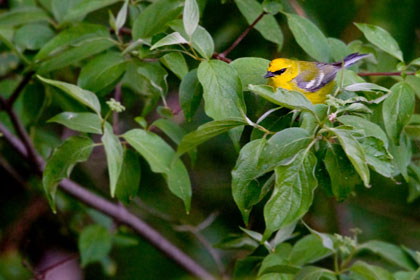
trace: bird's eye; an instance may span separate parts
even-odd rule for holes
[[[279,75],[283,74],[286,70],[286,68],[282,68],[284,69],[281,69],[272,73],[276,74],[274,75]]]

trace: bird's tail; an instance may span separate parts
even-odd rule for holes
[[[346,68],[354,64],[358,61],[370,55],[371,54],[365,54],[353,53],[347,56],[343,59],[344,64],[344,68]],[[341,66],[343,65],[342,62],[339,62],[337,66]]]

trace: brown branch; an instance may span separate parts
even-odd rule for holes
[[[305,12],[296,0],[289,0],[290,5],[292,6],[295,11],[299,16],[307,18],[307,16]]]
[[[26,74],[16,88],[12,94],[8,99],[8,100],[7,104],[9,108],[11,108],[16,100],[17,99],[24,88],[30,81],[32,77],[35,72],[33,71],[31,71]]]
[[[221,53],[217,54],[213,54],[213,57],[220,60],[227,62],[230,62],[231,60],[226,58],[227,55],[243,40],[254,26],[263,18],[266,13],[267,12],[262,12],[243,32],[239,36],[232,44],[231,46]]]
[[[361,72],[357,74],[360,76],[402,76],[400,75],[404,72]],[[405,72],[406,75],[414,75],[417,73],[413,72]]]
[[[66,179],[60,182],[61,189],[87,205],[107,215],[116,221],[130,227],[153,246],[182,267],[187,271],[200,279],[214,279],[213,276],[191,258],[167,240],[162,235],[129,211],[123,206],[110,202],[99,196],[93,193],[69,179]],[[29,157],[30,153],[20,140],[11,133],[0,122],[0,131],[3,135],[3,139],[10,143],[15,149],[25,157]],[[45,164],[41,158],[39,162],[32,162],[35,164],[40,164],[36,169],[42,170]],[[33,154],[36,150],[31,150]]]

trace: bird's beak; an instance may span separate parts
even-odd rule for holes
[[[266,71],[268,72],[264,75],[264,78],[270,78],[275,76],[276,75],[272,72],[270,71]]]

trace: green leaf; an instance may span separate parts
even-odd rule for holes
[[[113,86],[118,79],[123,75],[126,69],[127,64],[123,56],[116,52],[108,52],[101,55],[96,56],[85,65],[82,69],[79,75],[77,83],[79,87],[89,90],[93,92],[99,92],[102,90]]]
[[[409,138],[406,134],[403,134],[400,140],[399,145],[395,145],[392,141],[390,144],[389,150],[393,158],[393,162],[394,168],[397,171],[395,175],[397,175],[401,173],[405,180],[409,182],[409,178],[408,175],[407,168],[411,161],[412,153],[411,142]]]
[[[173,121],[168,119],[159,119],[154,122],[153,122],[151,126],[153,127],[154,126],[158,128],[164,132],[175,144],[179,144],[185,134],[184,130],[177,124]]]
[[[136,40],[140,38],[149,38],[153,35],[165,30],[168,23],[172,20],[178,17],[182,10],[182,2],[177,0],[158,0],[150,5],[144,10],[141,13],[135,20],[133,24],[133,39]]]
[[[63,112],[59,114],[48,120],[48,122],[54,122],[59,123],[73,130],[83,132],[89,133],[102,134],[101,120],[97,115],[92,113],[74,112]]]
[[[83,41],[79,44],[69,48],[65,50],[56,56],[49,59],[41,63],[40,67],[39,67],[37,72],[43,74],[48,73],[55,70],[60,69],[96,54],[100,53],[105,50],[110,48],[110,47],[114,46],[114,42],[109,38],[91,38],[93,39]]]
[[[38,75],[37,77],[43,82],[58,88],[60,89],[79,102],[86,106],[90,108],[94,111],[100,116],[101,109],[99,101],[95,94],[89,91],[82,89],[75,85],[59,81],[47,79],[42,77]]]
[[[202,27],[198,26],[192,35],[190,41],[193,48],[204,58],[208,60],[211,58],[214,52],[214,43],[212,38],[208,31]],[[180,33],[183,38],[189,38],[185,31],[181,20],[175,20],[170,23],[170,27],[174,30]]]
[[[234,67],[238,73],[239,76],[242,83],[242,89],[247,90],[249,84],[265,84],[266,80],[264,76],[267,70],[270,61],[262,58],[252,57],[242,57],[244,58],[239,58],[231,62],[230,65]]]
[[[63,21],[70,22],[76,20],[76,21],[84,18],[87,14],[118,2],[121,0],[83,0],[78,3],[77,4],[72,6],[67,12],[63,19]]]
[[[391,93],[385,100],[383,104],[382,111],[385,129],[388,135],[393,141],[394,143],[398,145],[400,139],[401,133],[406,125],[410,120],[415,108],[415,94],[411,87],[406,83],[400,82],[391,87]]]
[[[295,230],[297,223],[298,222],[296,222],[287,226],[280,228],[276,233],[274,237],[270,242],[270,245],[274,248],[275,248],[280,244],[281,244],[285,241],[293,237],[293,231]]]
[[[241,81],[235,69],[227,63],[217,60],[213,60],[209,61],[202,61],[199,66],[197,74],[199,80],[203,87],[203,95],[205,103],[205,111],[207,115],[215,120],[222,120],[230,118],[242,118],[242,115],[246,113],[246,109],[242,91]],[[229,133],[234,143],[238,142],[243,129],[242,127],[237,127]]]
[[[234,200],[242,214],[244,220],[246,224],[252,207],[261,200],[262,186],[258,185],[257,178],[273,170],[277,166],[288,162],[297,155],[299,151],[307,147],[312,139],[306,130],[299,128],[287,128],[275,134],[266,143],[261,139],[254,140],[245,145],[241,150],[234,168],[232,171],[232,191]]]
[[[264,207],[264,217],[266,225],[266,229],[264,235],[265,240],[275,231],[282,227],[292,223],[302,217],[308,211],[313,199],[313,193],[318,184],[314,174],[316,163],[316,158],[313,153],[306,150],[301,150],[296,156],[288,165],[280,165],[275,168],[276,179],[274,191]]]
[[[345,87],[344,90],[351,91],[366,91],[371,92],[380,91],[389,92],[390,90],[384,87],[380,86],[376,84],[370,83],[354,83],[356,84],[352,84]]]
[[[118,32],[124,25],[126,21],[128,9],[128,6],[129,0],[125,0],[123,5],[119,11],[117,15],[117,17],[115,21],[116,32],[118,33]]]
[[[395,280],[419,280],[420,278],[420,270],[415,270],[417,271],[404,272],[406,271],[400,271],[393,274]]]
[[[196,130],[188,134],[183,137],[181,142],[178,147],[177,154],[179,156],[199,145],[204,142],[218,135],[228,131],[236,127],[246,124],[245,120],[237,118],[224,119],[226,120],[214,121],[208,122],[201,126]]]
[[[202,98],[202,88],[197,76],[197,69],[194,69],[184,76],[180,84],[179,89],[179,101],[184,114],[187,121],[191,121],[195,113],[200,105]]]
[[[76,163],[86,161],[91,153],[94,143],[90,138],[77,136],[71,136],[62,145],[55,149],[51,157],[47,161],[45,169],[43,173],[42,183],[51,207],[54,213],[56,212],[55,203],[55,195],[57,187],[61,180],[69,176],[73,168]]]
[[[349,194],[353,191],[355,187],[360,181],[359,177],[357,173],[343,150],[340,145],[333,144],[329,146],[325,156],[324,163],[329,175],[331,182],[331,186],[334,196],[340,201],[348,197]]]
[[[78,243],[78,247],[80,252],[81,262],[82,268],[89,264],[95,262],[99,261],[110,253],[112,245],[112,239],[111,235],[108,230],[103,227],[99,225],[90,225],[92,226],[85,227],[79,237]]]
[[[118,179],[120,175],[123,162],[123,148],[117,136],[113,133],[113,129],[111,125],[106,121],[104,128],[104,134],[101,139],[102,143],[104,144],[105,154],[106,154],[108,170],[110,183],[110,191],[111,197],[114,197]]]
[[[183,18],[183,22],[185,31],[187,35],[191,37],[198,25],[200,14],[199,8],[197,3],[196,0],[186,0],[184,5]]]
[[[334,38],[327,38],[330,50],[330,54],[333,60],[336,61],[342,61],[347,55],[351,54],[351,51],[349,47],[342,41],[338,39]]]
[[[303,50],[309,55],[316,60],[320,62],[328,62],[330,59],[330,51],[328,41],[327,39],[320,30],[317,26],[307,19],[297,15],[293,14],[287,14],[288,24],[291,31],[296,41]]]
[[[401,248],[397,246],[383,241],[372,240],[362,244],[358,247],[359,251],[367,250],[383,258],[389,262],[400,267],[407,270],[413,270],[417,268],[415,264],[411,259]]]
[[[11,10],[0,15],[0,28],[8,27],[12,27],[25,24],[43,21],[49,21],[49,17],[42,9],[35,7],[23,7]]]
[[[127,204],[135,197],[138,191],[141,175],[141,169],[137,154],[129,149],[125,149],[124,153],[124,157],[122,165],[121,171],[116,187],[115,194],[118,199]]]
[[[353,166],[358,173],[366,187],[369,187],[370,175],[365,154],[361,145],[351,134],[351,131],[343,129],[337,128],[331,128],[330,130],[338,137],[339,142]]]
[[[262,36],[267,40],[277,44],[280,50],[283,44],[283,34],[278,23],[273,15],[269,15],[267,14],[255,25],[255,29],[259,31]],[[254,0],[235,0],[235,2],[243,16],[247,19],[248,24],[252,24],[258,16],[260,16],[263,12],[263,8],[261,4]]]
[[[275,89],[268,85],[249,85],[248,87],[250,91],[251,91],[269,101],[275,104],[291,109],[298,109],[302,111],[306,111],[310,112],[315,115],[317,114],[313,105],[302,93],[294,91],[288,91],[284,89],[280,88]]]
[[[228,250],[235,249],[250,250],[254,250],[258,247],[259,243],[253,239],[247,236],[241,235],[229,235],[225,237],[222,240],[217,243],[213,245],[216,249],[217,248]]]
[[[180,44],[188,44],[188,41],[182,37],[180,33],[178,32],[174,32],[167,35],[163,38],[154,44],[150,49],[151,50],[164,46]]]
[[[81,23],[74,26],[64,30],[57,35],[42,47],[33,60],[38,61],[43,60],[50,56],[55,55],[70,46],[79,44],[84,41],[95,38],[102,38],[109,37],[109,31],[105,26],[101,25]]]
[[[37,50],[44,46],[55,34],[47,25],[41,24],[31,24],[23,26],[17,30],[14,36],[14,41],[17,46],[22,49],[33,50]]]
[[[153,172],[165,174],[165,178],[167,181],[170,191],[183,200],[187,211],[189,212],[191,200],[191,185],[186,168],[180,159],[175,156],[175,153],[171,147],[156,134],[140,129],[132,129],[124,134],[123,137],[132,147],[144,157],[149,164]]]
[[[188,66],[183,55],[181,53],[177,52],[172,52],[167,54],[166,54],[162,57],[160,59],[161,62],[170,70],[181,80],[183,79],[186,74],[187,76],[188,70]]]
[[[314,234],[310,234],[297,241],[293,247],[289,257],[290,262],[295,265],[300,266],[305,265],[303,264],[313,263],[329,256],[333,253],[331,250],[324,247],[320,238]],[[310,250],[307,249],[310,248]]]
[[[344,115],[337,118],[338,121],[347,126],[351,126],[357,130],[361,130],[364,134],[364,135],[377,138],[381,140],[384,144],[387,149],[389,143],[387,137],[385,133],[380,126],[370,121],[360,117],[351,115]]]
[[[234,269],[233,278],[235,280],[247,280],[256,279],[259,265],[263,259],[262,257],[258,256],[251,256],[253,255],[243,258],[245,259],[240,259],[236,261]]]
[[[258,272],[259,276],[270,273],[293,274],[297,274],[295,273],[299,272],[300,268],[292,264],[291,264],[285,259],[281,256],[277,254],[268,254],[264,259]]]
[[[352,271],[352,275],[354,274],[360,277],[365,280],[394,280],[391,273],[384,269],[378,266],[372,265],[370,265],[366,263],[361,261],[360,261],[355,262],[350,269],[351,273]]]
[[[368,165],[374,170],[378,173],[385,177],[391,178],[394,173],[392,162],[392,157],[387,150],[384,144],[380,139],[372,137],[367,137],[361,140],[361,144],[365,154]]]
[[[369,24],[361,23],[355,23],[356,27],[362,32],[368,41],[380,49],[384,51],[393,56],[403,62],[403,55],[399,47],[397,42],[395,40],[387,31],[382,28],[378,26]]]
[[[334,272],[331,271],[323,268],[311,266],[307,266],[309,267],[305,267],[301,270],[299,272],[295,277],[294,280],[335,280],[337,279],[334,273]]]

